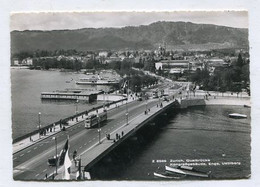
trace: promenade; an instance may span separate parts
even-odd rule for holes
[[[41,141],[62,131],[64,126],[65,130],[85,120],[87,116],[93,114],[102,113],[104,109],[102,107],[94,111],[89,112],[89,114],[88,115],[84,114],[76,118],[78,119],[72,119],[68,121],[68,125],[65,125],[61,127],[60,125],[56,125],[52,127],[51,127],[49,131],[47,131],[45,135],[41,135],[38,133],[35,134],[29,137],[23,139],[15,143],[13,143],[13,154],[18,152],[32,145]],[[107,110],[112,110],[115,108],[126,104],[126,101],[120,101],[117,103],[111,104]],[[128,100],[128,104],[129,103],[135,100],[135,98],[129,96]]]

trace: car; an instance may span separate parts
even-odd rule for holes
[[[48,161],[48,165],[51,166],[56,166],[56,161],[57,163],[58,158],[55,158],[55,155],[53,158],[49,158]]]

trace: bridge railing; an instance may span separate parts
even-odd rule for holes
[[[13,144],[22,140],[30,137],[34,135],[42,132],[48,130],[46,129],[52,128],[55,126],[53,125],[58,125],[63,124],[61,125],[66,125],[68,121],[74,119],[78,117],[87,114],[93,111],[99,110],[97,109],[103,108],[103,105],[99,105],[101,106],[93,107],[92,109],[86,110],[82,112],[75,114],[66,118],[61,119],[55,122],[45,126],[40,129],[35,130],[31,132],[17,138],[13,139]],[[115,104],[121,102],[125,100],[127,100],[127,98],[126,98],[115,101],[114,101],[106,103],[104,106],[108,108],[113,104]]]

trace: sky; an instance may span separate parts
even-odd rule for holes
[[[10,30],[54,30],[69,29],[92,28],[118,27],[145,25],[158,21],[179,21],[210,24],[220,25],[232,27],[243,28],[248,28],[248,11],[178,11],[172,12],[44,12],[38,13],[34,12],[28,13],[12,13],[10,20]]]

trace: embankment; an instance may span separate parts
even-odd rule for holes
[[[251,106],[250,99],[250,97],[243,98],[237,97],[213,97],[211,98],[206,99],[202,98],[190,98],[182,99],[180,102],[180,106],[181,108],[185,108],[193,106],[197,106],[214,105],[228,105],[245,106]]]

